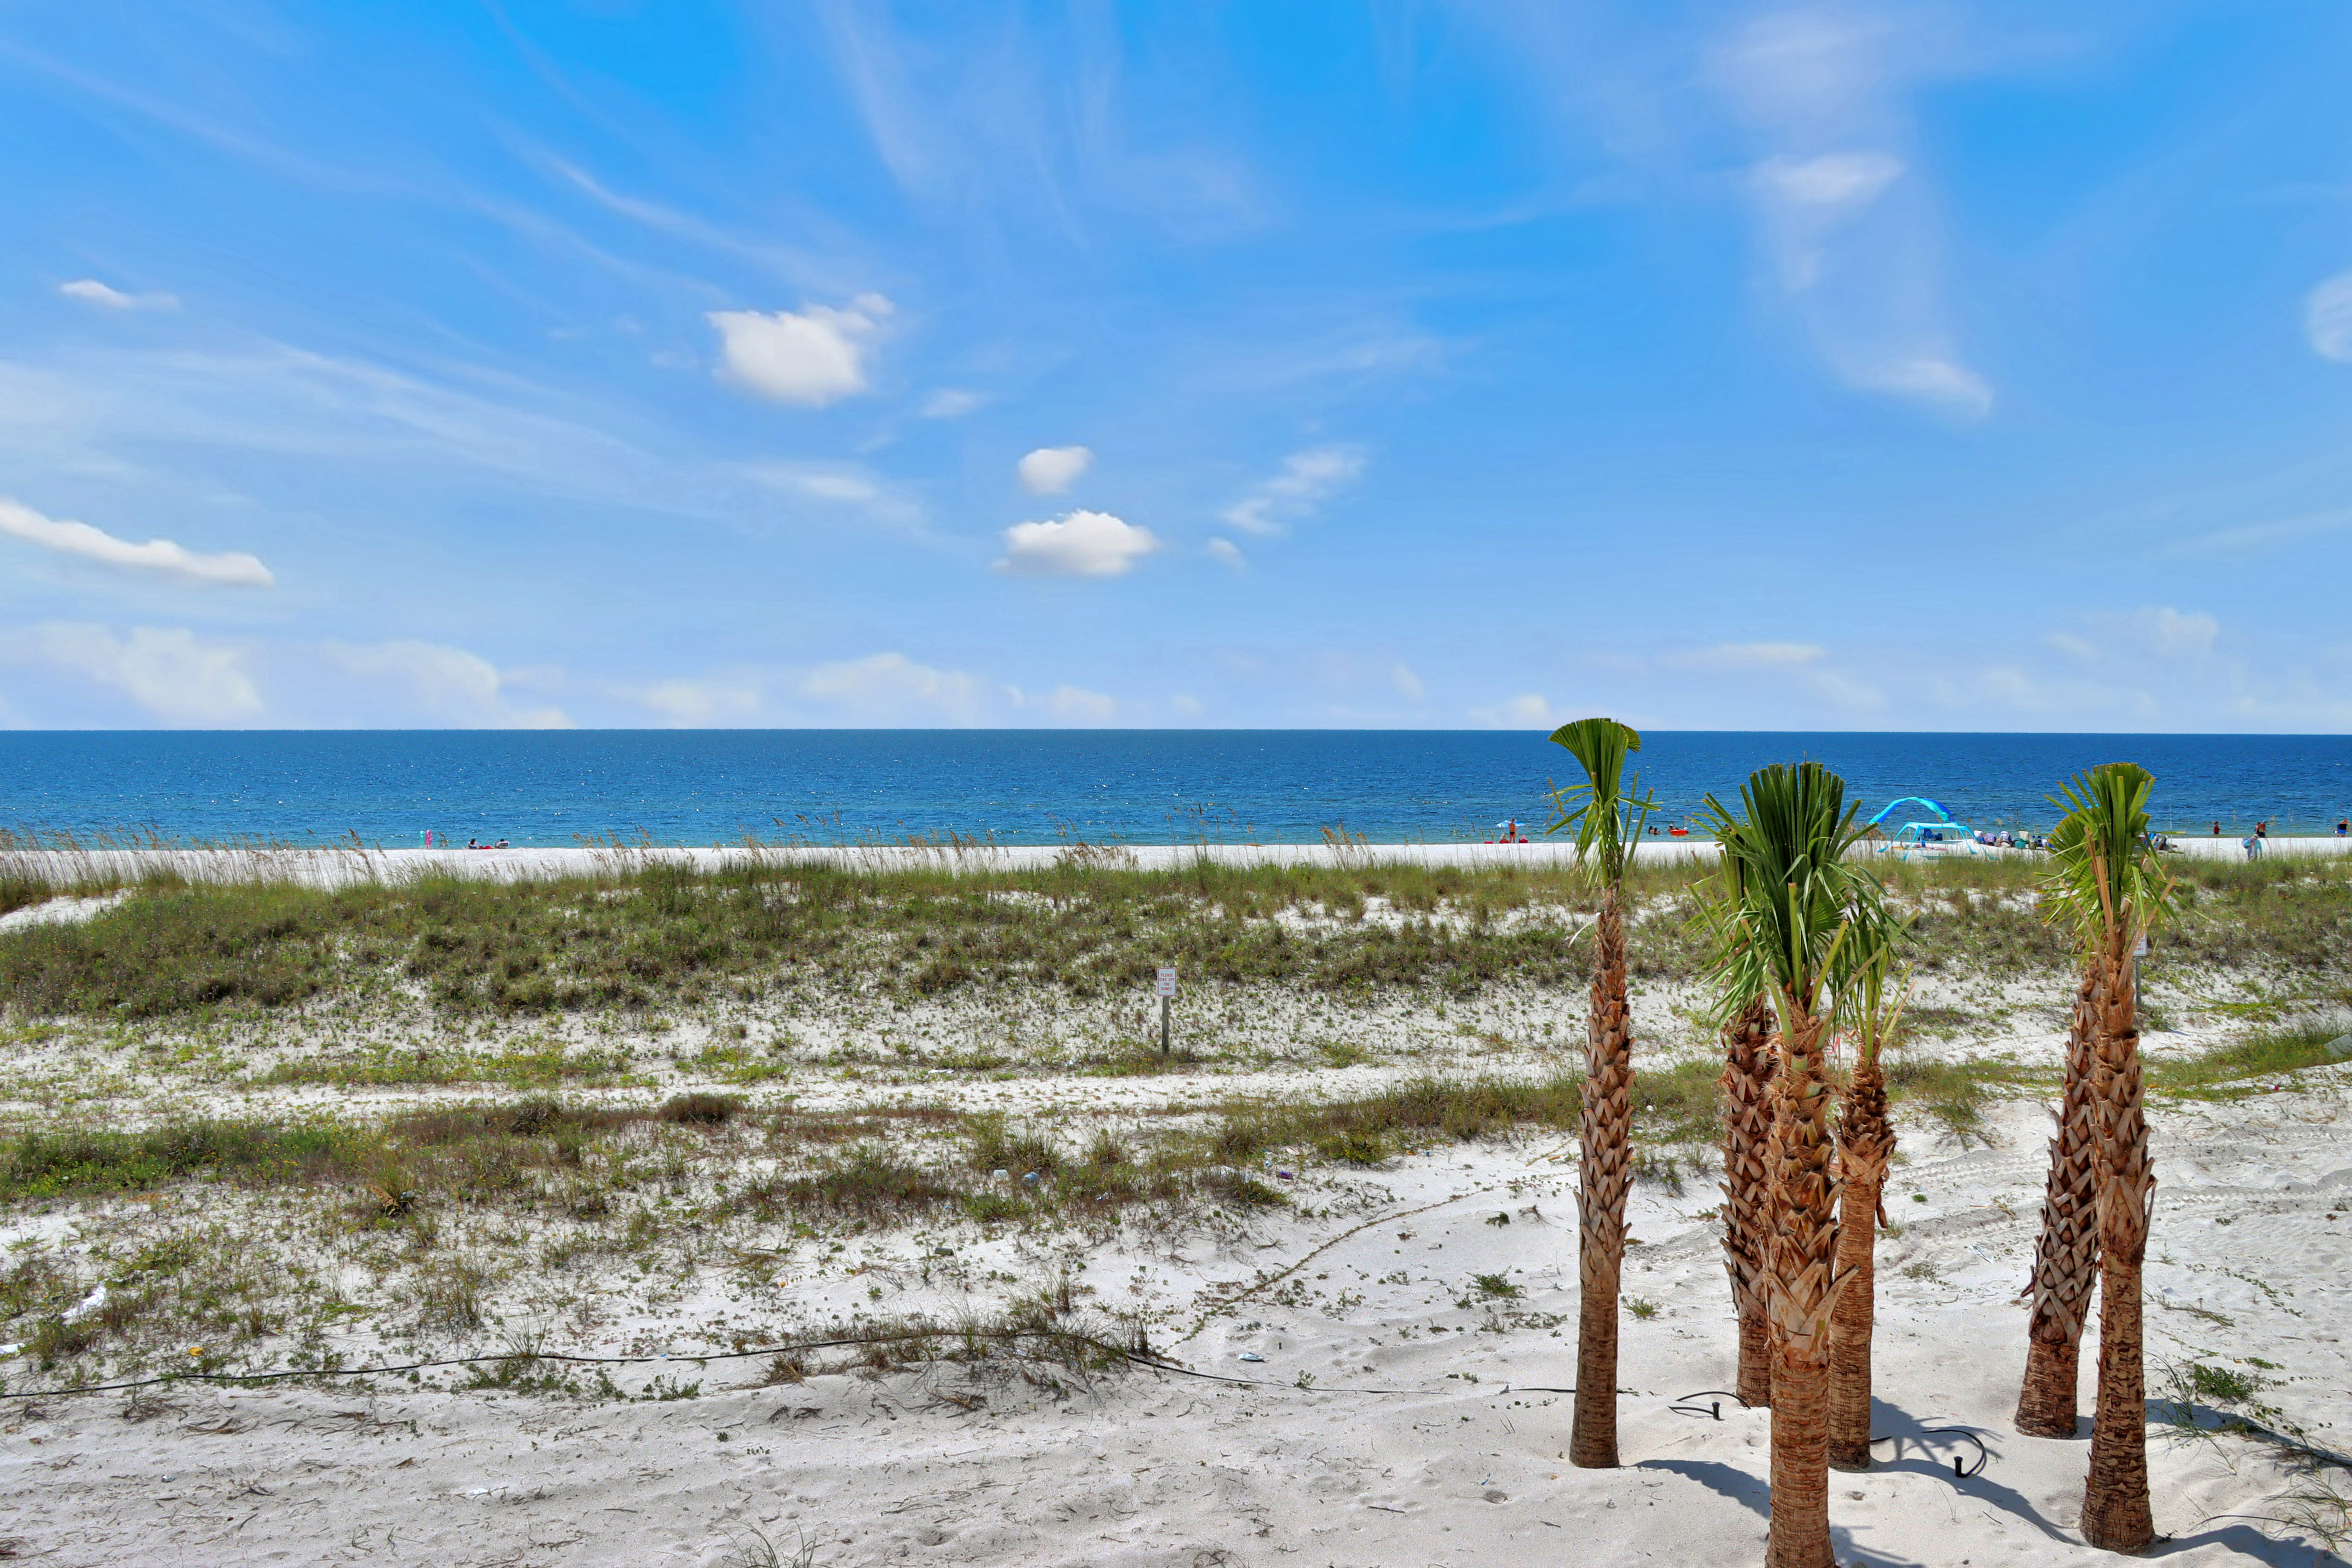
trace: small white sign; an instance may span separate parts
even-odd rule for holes
[[[2134,952],[2136,957],[2145,957],[2149,955],[2151,951],[2149,937],[2144,933],[2139,938]]]
[[[1156,995],[1164,998],[1172,998],[1176,993],[1177,976],[1178,972],[1175,966],[1160,966],[1157,971]]]

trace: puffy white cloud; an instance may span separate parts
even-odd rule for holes
[[[1081,446],[1034,449],[1020,459],[1015,468],[1021,484],[1034,494],[1055,494],[1066,489],[1090,467],[1094,456],[1088,447]]]
[[[1116,699],[1105,694],[1065,684],[1057,687],[1051,694],[1043,700],[1042,706],[1055,717],[1077,722],[1108,723],[1116,717],[1118,709]]]
[[[967,673],[927,668],[895,651],[816,666],[799,683],[797,690],[805,697],[836,705],[863,719],[885,719],[914,713],[969,723],[978,715],[981,703],[980,684]]]
[[[264,704],[247,668],[245,650],[230,645],[205,642],[186,628],[136,627],[121,637],[101,625],[51,623],[0,636],[0,656],[14,662],[43,665],[122,691],[147,710],[171,721],[226,723],[259,714]]]
[[[997,570],[1031,574],[1105,577],[1127,574],[1140,559],[1160,548],[1159,540],[1148,530],[1105,512],[1079,510],[1055,520],[1018,523],[1004,531],[1006,555],[995,563]]]
[[[1206,550],[1211,558],[1225,565],[1238,569],[1246,568],[1247,562],[1244,552],[1230,541],[1221,537],[1213,537],[1207,543]]]
[[[800,311],[713,311],[707,318],[720,332],[724,374],[758,395],[782,402],[816,408],[867,389],[865,356],[869,342],[893,310],[885,297],[867,293],[844,310],[814,304]]]
[[[59,293],[69,298],[117,310],[176,310],[179,302],[173,295],[157,292],[133,294],[119,290],[93,278],[69,281],[59,286]]]
[[[2323,357],[2335,361],[2352,363],[2352,270],[2325,280],[2311,291],[2305,301],[2305,321],[2306,333],[2313,349]]]
[[[919,408],[920,416],[931,419],[950,419],[961,417],[978,409],[986,401],[979,395],[963,389],[941,388],[932,393]]]
[[[1536,693],[1526,693],[1512,697],[1498,706],[1471,709],[1469,715],[1474,721],[1490,728],[1553,730],[1565,721],[1552,709],[1546,697]]]
[[[119,539],[88,523],[49,518],[11,500],[0,497],[0,531],[51,550],[111,565],[157,573],[195,584],[268,587],[274,584],[274,576],[256,556],[244,552],[198,554],[170,540],[155,539],[140,544]]]
[[[1178,714],[1184,717],[1199,717],[1205,710],[1200,699],[1185,694],[1178,694],[1170,699],[1170,706]]]
[[[430,717],[471,727],[537,729],[570,728],[572,721],[558,707],[512,709],[503,700],[510,682],[492,663],[465,649],[413,639],[397,639],[366,646],[331,642],[323,646],[328,661],[349,675],[393,683],[404,689],[412,702]]]
[[[635,701],[678,727],[711,727],[722,720],[748,719],[759,712],[762,697],[759,687],[748,683],[704,680],[673,679],[636,689],[630,693]]]
[[[1361,447],[1337,446],[1303,450],[1286,458],[1282,471],[1222,513],[1223,520],[1235,528],[1260,535],[1282,532],[1286,521],[1310,513],[1332,493],[1360,479],[1367,461]]]

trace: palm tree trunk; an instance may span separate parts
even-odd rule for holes
[[[1616,1406],[1620,1278],[1626,1235],[1624,1214],[1631,1176],[1630,1145],[1632,1049],[1623,924],[1618,888],[1604,887],[1596,933],[1587,1047],[1587,1079],[1581,1103],[1580,1182],[1580,1326],[1578,1368],[1570,1459],[1578,1468],[1614,1468],[1618,1463]]]
[[[1843,1277],[1837,1272],[1838,1185],[1832,1169],[1831,1093],[1822,1058],[1822,1022],[1811,1014],[1811,998],[1786,997],[1770,1154],[1773,1206],[1769,1272],[1774,1346],[1770,1511],[1767,1568],[1834,1568],[1827,1506],[1827,1414],[1829,1327]]]
[[[1874,1325],[1874,1242],[1885,1173],[1895,1147],[1883,1074],[1874,1061],[1857,1066],[1846,1091],[1838,1125],[1839,1223],[1838,1269],[1844,1278],[1831,1319],[1828,1464],[1844,1470],[1868,1469],[1871,1462],[1872,1341]]]
[[[2097,1117],[2093,1090],[2097,1026],[2096,963],[2086,963],[2078,984],[2056,1136],[2051,1142],[2051,1161],[2033,1271],[2030,1282],[2029,1353],[2014,1424],[2021,1434],[2071,1438],[2077,1429],[2078,1355],[2099,1268],[2095,1159]]]
[[[2101,1262],[2100,1331],[2097,1400],[2082,1522],[2084,1539],[2094,1546],[2118,1552],[2138,1552],[2155,1541],[2147,1469],[2141,1280],[2154,1182],[2144,1105],[2132,982],[2134,931],[2126,924],[2108,942],[2100,989],[2094,1087],[2097,1103],[2097,1213]]]
[[[1722,1184],[1726,1263],[1739,1325],[1737,1394],[1748,1408],[1770,1405],[1771,1369],[1767,1310],[1766,1263],[1770,1183],[1767,1162],[1772,1122],[1771,1089],[1776,1068],[1772,1041],[1773,1011],[1769,1001],[1759,995],[1723,1029],[1727,1063],[1718,1081],[1723,1101]]]

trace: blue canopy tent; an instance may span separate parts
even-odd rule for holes
[[[1958,851],[1973,854],[1979,852],[1976,837],[1970,826],[1955,819],[1942,804],[1927,796],[1907,796],[1895,799],[1864,824],[1865,828],[1879,828],[1887,841],[1884,852],[1906,853],[1916,850],[1933,853]],[[1933,819],[1906,821],[1892,830],[1881,826],[1886,819],[1906,806],[1925,807]]]

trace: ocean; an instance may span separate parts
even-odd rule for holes
[[[1380,843],[1479,841],[1513,818],[1532,834],[1550,818],[1548,788],[1575,773],[1574,760],[1538,733],[1363,731],[626,731],[0,732],[0,826],[88,836],[155,833],[176,839],[416,845],[426,829],[441,839],[564,847],[595,837],[701,845],[743,840],[887,841],[951,834],[1007,843],[1317,842],[1327,826]],[[2265,819],[2274,834],[2325,833],[2352,808],[2352,737],[1652,731],[1636,760],[1665,824],[1693,819],[1710,792],[1734,802],[1745,774],[1769,763],[1819,760],[1843,774],[1866,816],[1899,795],[1928,795],[1977,827],[2048,825],[2060,780],[2098,762],[2132,759],[2156,773],[2155,817],[2176,831],[2242,833]]]

